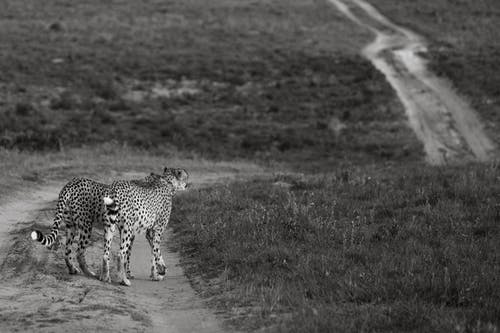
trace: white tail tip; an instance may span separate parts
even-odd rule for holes
[[[37,232],[36,231],[32,231],[31,234],[32,241],[33,240],[37,240]]]
[[[109,197],[104,197],[104,200],[103,198],[105,205],[109,205],[113,203],[113,200]]]

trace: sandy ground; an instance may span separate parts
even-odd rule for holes
[[[364,48],[363,55],[371,61],[375,67],[381,71],[397,93],[404,106],[408,116],[410,125],[424,145],[428,162],[438,165],[442,164],[472,161],[487,161],[495,157],[495,147],[491,140],[487,137],[477,116],[468,103],[457,94],[449,82],[436,76],[427,69],[425,57],[421,56],[427,52],[425,39],[417,34],[390,21],[365,0],[330,0],[340,11],[353,21],[371,31],[376,35],[375,40]]]
[[[162,251],[167,267],[167,274],[162,282],[149,281],[150,263],[150,249],[143,235],[137,236],[132,257],[132,272],[135,277],[130,287],[104,283],[81,275],[69,276],[63,258],[63,247],[53,252],[31,241],[29,236],[34,224],[47,227],[51,225],[54,212],[55,201],[63,183],[55,183],[37,187],[29,193],[21,192],[10,197],[9,201],[0,205],[0,280],[0,332],[67,332],[138,332],[224,332],[220,321],[196,294],[180,267],[178,254],[170,251],[165,245],[172,237],[171,232],[167,230]],[[246,176],[236,170],[232,172],[191,174],[191,180],[194,188],[229,179]],[[87,260],[94,271],[98,272],[102,254],[102,230],[93,229],[93,243],[87,251]],[[116,178],[126,179],[142,177],[143,173],[128,173]],[[117,278],[112,268],[112,280]],[[117,242],[113,242],[115,254]]]

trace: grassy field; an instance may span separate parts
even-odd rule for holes
[[[280,174],[273,178],[210,188],[182,196],[173,217],[174,229],[179,236],[186,262],[195,276],[201,273],[207,282],[201,286],[220,308],[233,313],[235,323],[252,329],[275,323],[279,332],[381,331],[460,332],[466,331],[493,332],[500,323],[500,264],[498,260],[500,229],[498,222],[499,217],[500,169],[496,166],[471,166],[466,168],[377,167],[373,168],[339,170],[336,174],[301,177]]]
[[[11,191],[55,179],[87,176],[107,181],[126,171],[159,171],[165,165],[186,167],[192,174],[240,173],[247,177],[263,166],[274,176],[214,186],[177,196],[172,221],[187,274],[198,291],[237,328],[250,330],[265,327],[284,332],[379,331],[496,331],[500,323],[499,209],[500,171],[497,164],[434,168],[422,163],[422,147],[406,123],[403,108],[381,74],[359,55],[359,49],[374,37],[354,25],[324,0],[194,0],[106,1],[6,0],[0,15],[0,200],[7,199]],[[498,42],[494,37],[499,7],[493,1],[371,1],[395,21],[419,31],[431,40],[431,63],[435,71],[450,78],[479,111],[493,137],[499,142],[499,97]]]
[[[111,141],[162,152],[174,148],[212,159],[250,158],[264,162],[286,162],[295,167],[309,165],[310,170],[352,161],[371,163],[380,160],[418,160],[422,155],[420,145],[407,127],[402,108],[382,76],[357,54],[359,47],[369,40],[369,34],[357,28],[323,1],[228,1],[204,2],[199,0],[137,3],[130,1],[101,2],[91,1],[69,5],[59,1],[26,1],[9,1],[2,14],[0,65],[3,81],[0,85],[0,94],[3,104],[0,109],[0,146],[32,150],[56,150],[84,144],[98,144]]]
[[[397,1],[385,0],[373,0],[372,3],[393,20],[422,34],[430,40],[430,60],[433,71],[451,80],[460,93],[468,98],[483,120],[490,135],[500,144],[500,72],[497,59],[500,55],[500,41],[497,37],[500,26],[500,2],[493,0],[464,0],[460,1],[448,0],[424,1],[402,0]]]

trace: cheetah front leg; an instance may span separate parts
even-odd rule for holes
[[[115,229],[115,224],[105,223],[104,230],[104,250],[100,280],[104,282],[111,282],[109,270],[110,253],[113,236]]]
[[[165,275],[162,275],[158,274],[158,267],[160,263],[160,253],[161,233],[156,231],[155,230],[153,238],[152,255],[151,279],[154,281],[159,281],[163,280],[164,276]]]

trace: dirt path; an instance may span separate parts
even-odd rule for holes
[[[0,206],[0,281],[0,332],[9,331],[63,332],[67,331],[78,332],[98,331],[103,332],[220,332],[224,331],[218,319],[205,305],[192,288],[179,265],[179,256],[162,245],[162,250],[167,267],[167,274],[162,282],[149,281],[150,249],[143,235],[137,237],[132,258],[132,272],[135,277],[130,288],[112,284],[105,284],[81,275],[73,276],[68,275],[63,258],[63,248],[52,252],[30,241],[29,234],[34,225],[49,227],[52,223],[54,202],[63,183],[42,186],[29,193],[16,195]],[[94,228],[95,241],[87,250],[87,259],[94,271],[99,271],[100,258],[102,254],[102,230],[97,236]],[[238,171],[234,173],[218,174],[192,174],[191,179],[195,188],[228,178],[236,178]],[[140,173],[121,174],[121,178],[135,178],[145,176]],[[173,236],[168,230],[165,236],[167,243]],[[117,277],[112,275],[115,282]]]
[[[456,94],[450,83],[436,76],[427,69],[426,62],[422,55],[427,52],[426,43],[422,37],[411,31],[392,23],[371,5],[363,0],[330,0],[343,14],[356,23],[372,31],[376,37],[374,41],[363,49],[363,55],[371,61],[375,67],[381,71],[397,93],[406,110],[410,124],[419,139],[423,142],[428,162],[435,165],[467,161],[487,161],[494,157],[495,146],[484,133],[483,128],[474,111],[461,97]]]

